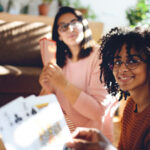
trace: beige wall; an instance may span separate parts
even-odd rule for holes
[[[6,13],[0,13],[0,19],[6,21],[18,21],[33,22],[43,22],[47,24],[53,25],[53,18],[49,17],[42,16],[38,16],[24,15],[14,15]],[[89,25],[91,29],[93,34],[93,38],[97,41],[99,40],[103,33],[103,23],[99,22],[91,22],[90,20]]]

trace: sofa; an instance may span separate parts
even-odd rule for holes
[[[53,18],[42,16],[18,15],[14,15],[6,13],[0,13],[0,106],[1,106],[20,96],[24,96],[25,97],[33,94],[38,95],[41,89],[39,82],[39,76],[43,66],[41,58],[40,51],[39,40],[44,37],[51,38],[51,33],[53,21]],[[103,23],[97,22],[88,22],[93,32],[93,36],[96,41],[101,37],[103,29]]]

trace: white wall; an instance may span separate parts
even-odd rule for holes
[[[128,21],[127,21],[125,13],[126,9],[135,5],[137,1],[138,0],[81,0],[82,4],[83,4],[85,1],[87,6],[89,4],[92,9],[93,9],[97,16],[96,22],[97,21],[99,21],[104,23],[104,33],[105,33],[113,27],[118,26],[124,26],[128,25]]]

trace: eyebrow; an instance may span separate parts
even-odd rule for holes
[[[74,21],[78,20],[79,19],[75,18],[73,19],[69,22],[68,23],[62,22],[61,22],[57,25],[66,24],[67,24]]]
[[[120,59],[122,57],[118,55],[113,57],[115,58],[113,59]]]
[[[114,59],[118,59],[123,58],[121,56],[117,55],[118,56],[114,56]],[[138,56],[139,58],[139,55],[135,54],[133,55],[128,55],[127,58],[130,57]]]

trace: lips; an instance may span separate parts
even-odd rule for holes
[[[125,81],[123,80],[127,80],[131,78],[129,77],[119,77],[119,79]]]
[[[73,35],[69,35],[68,38],[72,38],[76,37],[76,34],[71,34]]]
[[[133,79],[133,76],[119,76],[118,79],[119,83],[126,84],[132,79]]]

